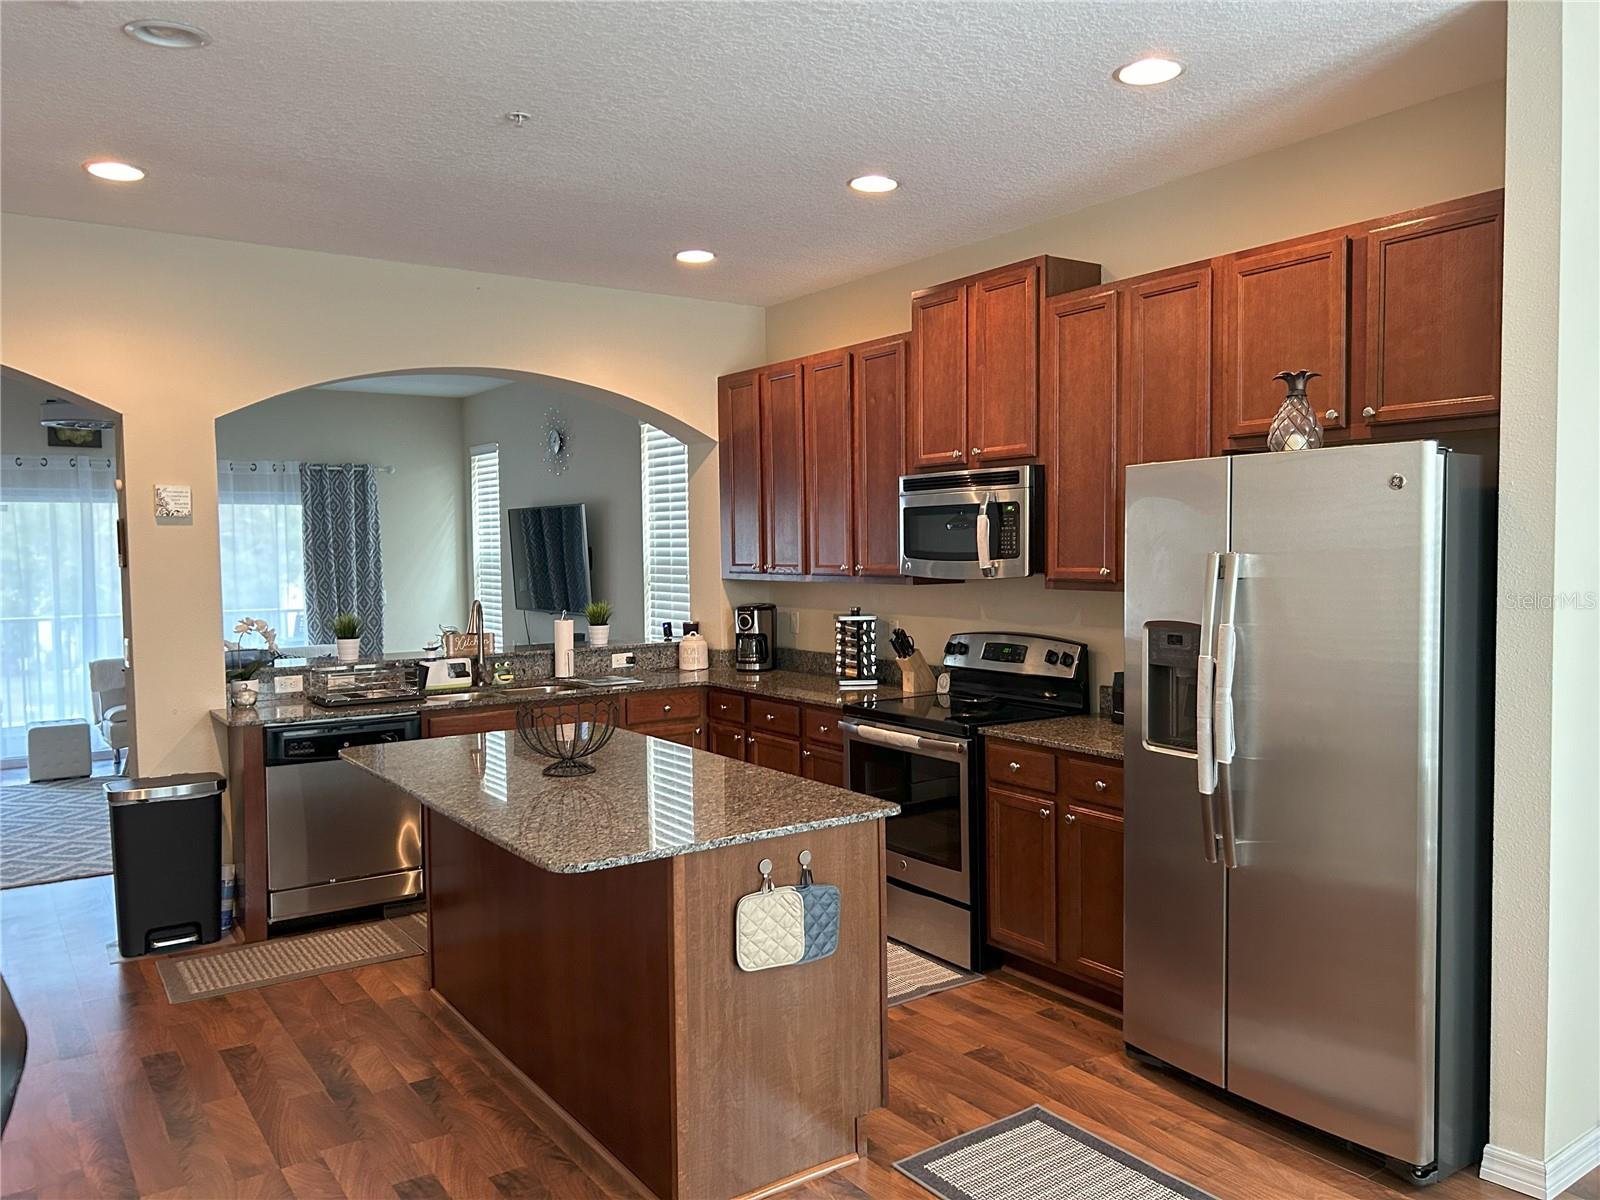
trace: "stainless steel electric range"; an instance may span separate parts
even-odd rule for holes
[[[984,965],[985,830],[983,732],[988,727],[1089,712],[1088,648],[1081,643],[1033,634],[983,632],[953,634],[944,647],[943,665],[948,674],[940,692],[901,697],[883,696],[845,705],[840,727],[844,737],[846,782],[852,790],[899,803],[902,813],[886,822],[889,937],[960,966],[973,969]]]

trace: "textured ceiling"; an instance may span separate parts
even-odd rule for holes
[[[1504,72],[1503,4],[1190,0],[1161,3],[445,3],[151,2],[3,3],[0,13],[0,202],[8,211],[764,305],[786,299],[1495,78]],[[205,50],[167,51],[132,42],[119,27],[136,16],[192,21],[213,35]],[[1141,92],[1111,83],[1113,68],[1147,52],[1164,52],[1188,65],[1177,82]],[[96,182],[79,169],[92,156],[140,163],[150,178],[133,186]],[[844,181],[868,170],[894,174],[904,186],[890,197],[856,197]],[[711,268],[678,267],[672,252],[704,245],[720,255]],[[521,130],[503,119],[511,108],[534,114]]]

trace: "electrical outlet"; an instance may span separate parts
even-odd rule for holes
[[[798,635],[799,631],[799,619],[798,610],[785,610],[785,622],[786,632],[791,635]]]
[[[611,665],[612,669],[628,667],[634,667],[636,663],[636,657],[633,651],[615,653],[611,654]]]
[[[304,681],[302,675],[283,675],[273,678],[273,694],[286,694],[304,691]]]

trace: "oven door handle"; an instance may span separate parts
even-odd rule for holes
[[[837,725],[845,736],[880,746],[945,757],[965,758],[968,752],[967,743],[942,738],[926,736],[873,725],[863,725],[855,721],[841,720]]]

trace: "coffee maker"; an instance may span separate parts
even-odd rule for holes
[[[775,606],[769,603],[737,605],[734,610],[735,620],[735,669],[740,672],[757,673],[775,669]]]

